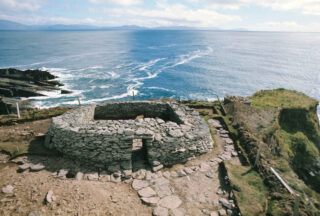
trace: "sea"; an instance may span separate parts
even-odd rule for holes
[[[131,100],[134,93],[136,101],[155,98],[192,99],[214,101],[218,95],[221,99],[228,94],[232,95],[249,96],[259,90],[268,89],[284,88],[300,91],[320,101],[320,33],[299,33],[216,31],[170,30],[121,30],[117,31],[0,31],[0,68],[35,69],[46,70],[57,76],[64,85],[63,89],[72,90],[72,94],[61,95],[59,91],[49,92],[41,92],[47,96],[30,98],[35,106],[41,108],[45,107],[77,105],[79,97],[83,105],[116,100]]]

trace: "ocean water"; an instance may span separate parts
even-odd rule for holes
[[[0,31],[0,68],[11,67],[21,69],[45,69],[58,76],[60,81],[65,84],[64,88],[74,92],[68,95],[62,95],[57,92],[44,92],[48,97],[31,98],[36,107],[49,107],[59,105],[71,105],[76,104],[79,96],[83,104],[89,104],[112,100],[130,100],[133,91],[137,99],[145,99],[165,97],[189,99],[215,100],[217,94],[222,98],[227,94],[248,96],[261,89],[287,88],[303,92],[310,96],[320,100],[320,33],[228,32],[205,31],[72,31],[12,32]]]

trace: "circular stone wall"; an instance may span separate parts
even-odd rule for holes
[[[57,117],[53,118],[51,124],[45,143],[46,147],[57,150],[67,156],[78,160],[92,167],[106,169],[112,172],[132,169],[132,147],[134,139],[141,139],[146,149],[147,159],[150,165],[156,170],[166,166],[186,161],[193,156],[209,152],[213,147],[213,143],[208,126],[204,120],[200,118],[199,113],[185,106],[174,103],[166,102],[134,101],[129,102],[108,102],[103,104],[77,108]],[[141,118],[136,119],[137,115]]]

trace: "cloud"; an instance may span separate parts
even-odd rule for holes
[[[128,6],[137,5],[142,3],[141,0],[89,0],[90,2],[98,4],[103,4],[105,3],[119,5],[124,6]]]
[[[315,23],[317,22],[305,24],[301,24],[294,22],[286,21],[284,22],[266,22],[256,28],[256,30],[261,31],[278,31],[297,32],[320,32],[320,23]]]
[[[23,14],[18,15],[20,16],[12,15],[0,14],[0,19],[8,20],[12,21],[29,25],[42,25],[59,24],[72,25],[76,24],[87,25],[95,25],[97,22],[97,20],[91,18],[75,19],[68,18],[56,16],[41,16],[33,14],[33,15],[27,14],[29,15]]]
[[[211,4],[211,7],[217,8],[230,9],[238,9],[242,6],[249,5],[251,4],[266,7],[271,8],[274,10],[280,10],[284,11],[293,10],[298,10],[302,12],[303,14],[320,15],[320,0],[189,0],[190,2]]]
[[[107,15],[116,20],[125,22],[124,24],[133,24],[145,26],[149,27],[166,26],[182,26],[205,27],[214,27],[228,22],[235,21],[239,21],[242,19],[240,17],[221,14],[213,10],[203,9],[190,9],[185,6],[180,4],[170,5],[163,4],[158,2],[157,7],[154,9],[149,10],[142,8],[112,8],[114,9],[106,8],[101,11]]]
[[[36,11],[40,9],[43,5],[45,1],[45,0],[6,0],[0,0],[0,10],[5,10],[3,9],[14,11]]]

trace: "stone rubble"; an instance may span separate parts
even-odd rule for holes
[[[6,185],[8,186],[3,187],[1,191],[3,192],[1,193],[8,194],[12,194],[14,189],[15,188],[11,185]]]
[[[56,198],[53,194],[53,191],[51,190],[50,189],[47,193],[45,201],[47,202],[45,203],[50,203],[56,200]]]
[[[36,171],[34,172],[39,171],[45,169],[45,166],[41,163],[33,165],[30,167],[31,172],[32,171]]]

